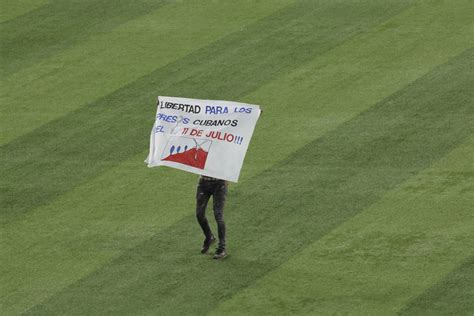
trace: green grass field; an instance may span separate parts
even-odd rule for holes
[[[175,0],[0,0],[1,6],[0,228],[0,315],[283,315],[474,315],[474,3],[470,0]],[[143,162],[148,153],[149,134],[154,120],[156,95],[241,101],[261,105],[265,112],[258,123],[238,184],[231,184],[225,211],[229,258],[217,262],[199,253],[203,237],[194,215],[196,175],[164,167],[148,169]],[[211,210],[207,210],[211,224],[215,227]]]

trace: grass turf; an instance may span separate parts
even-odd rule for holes
[[[470,313],[472,293],[470,261],[473,220],[467,210],[472,203],[472,133],[473,109],[469,1],[343,1],[260,2],[256,8],[251,2],[206,2],[200,12],[194,2],[144,2],[147,6],[130,8],[126,2],[114,3],[113,10],[103,15],[88,15],[87,5],[108,8],[113,2],[89,0],[86,4],[53,2],[12,18],[2,24],[2,87],[2,141],[1,154],[2,224],[2,310],[8,314],[27,312],[32,314],[229,313],[333,313],[380,314],[431,312],[430,306],[439,301],[440,313]],[[231,258],[217,264],[198,254],[201,235],[192,213],[195,176],[169,169],[149,170],[143,167],[154,99],[157,94],[240,100],[262,104],[265,111],[248,154],[240,184],[232,186],[226,211]],[[44,34],[21,24],[25,16],[33,19],[30,25],[43,25]],[[105,83],[95,90],[83,88],[97,76]],[[220,22],[198,17],[207,11],[210,18],[221,11]],[[39,40],[30,52],[27,39],[32,36]],[[33,115],[23,102],[39,105]],[[138,31],[141,45],[115,45],[135,42]],[[144,55],[131,66],[128,57]],[[157,17],[175,16],[174,23]],[[139,33],[152,27],[158,32]],[[172,54],[177,42],[181,52]],[[184,22],[196,19],[192,28]],[[62,17],[48,17],[58,11]]]

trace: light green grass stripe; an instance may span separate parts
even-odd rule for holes
[[[242,172],[241,179],[257,174],[272,164],[283,159],[291,152],[300,148],[326,132],[333,129],[393,93],[472,46],[470,31],[473,25],[470,13],[471,1],[461,0],[454,5],[449,1],[421,1],[375,28],[360,34],[287,74],[261,87],[256,91],[245,96],[241,100],[262,105],[265,110],[257,128],[257,132],[250,146],[249,160],[253,157],[266,157],[245,166]],[[278,146],[272,145],[272,155],[267,155],[268,147],[275,135],[279,137]]]
[[[12,251],[2,257],[11,258],[11,262],[24,262],[24,266],[16,266],[19,272],[28,271],[31,261],[39,264],[34,273],[22,273],[22,279],[11,278],[17,289],[10,298],[20,305],[28,301],[35,302],[68,283],[111,260],[121,252],[146,238],[155,230],[180,218],[192,210],[192,184],[195,178],[181,173],[171,172],[173,179],[184,184],[185,192],[172,192],[165,190],[169,184],[168,169],[153,170],[158,175],[149,177],[149,171],[141,166],[145,151],[93,181],[63,196],[58,200],[27,217],[24,222],[6,229],[6,235],[12,236]],[[252,146],[244,170],[242,182],[283,158],[298,147],[302,141],[319,136],[343,121],[403,86],[403,78],[409,79],[426,71],[436,63],[449,57],[458,47],[452,45],[442,45],[451,48],[421,60],[417,57],[422,48],[440,44],[436,42],[452,43],[431,25],[425,25],[426,30],[432,30],[431,40],[419,45],[425,36],[420,32],[415,33],[416,37],[401,37],[396,45],[408,53],[403,58],[389,45],[398,31],[402,34],[411,27],[402,21],[420,13],[416,10],[393,20],[401,26],[394,28],[379,27],[367,34],[362,35],[327,53],[334,56],[320,58],[291,74],[273,82],[253,93],[245,99],[266,99],[268,104],[255,139],[257,146]],[[64,260],[60,265],[52,259],[58,256],[48,251],[40,253],[59,241],[66,245],[78,245],[88,242],[85,231],[88,226],[96,227],[96,231],[105,231],[102,235],[92,234],[99,251],[92,256],[94,260],[67,264]],[[289,134],[282,133],[281,141],[286,145],[275,149],[270,157],[259,146],[271,142],[271,132],[291,128],[297,120],[305,121]],[[174,208],[167,206],[154,208],[155,202],[148,196],[154,196],[155,192],[160,196],[166,195],[177,201]],[[303,111],[293,111],[294,118],[290,120],[284,115],[285,103],[295,103],[295,109],[307,109],[311,115]],[[101,252],[104,243],[116,246],[116,250],[109,253]],[[287,89],[293,82],[302,87],[313,87],[304,93],[299,89]],[[69,228],[52,236],[50,232],[57,230],[58,222]],[[39,284],[48,279],[49,288],[39,290]],[[79,248],[81,258],[91,250]],[[138,222],[130,221],[130,215],[142,211],[135,218]],[[307,133],[306,125],[316,126],[312,133]],[[38,252],[29,253],[33,242],[37,247]],[[68,249],[61,247],[56,253],[68,253]],[[149,220],[162,217],[170,219],[163,223],[159,220]],[[318,102],[316,107],[307,107],[310,101]],[[75,242],[75,235],[85,235],[83,239]],[[88,217],[88,212],[97,212],[97,217]],[[266,164],[256,158],[266,156]],[[134,238],[129,238],[128,231],[134,231]],[[356,74],[360,80],[350,81]],[[351,55],[353,67],[348,68]],[[386,61],[394,59],[393,63],[386,65]],[[75,219],[67,225],[68,218]],[[101,188],[110,188],[105,193]],[[294,135],[301,136],[297,140]],[[130,213],[130,205],[134,210]],[[30,236],[27,232],[35,232]]]
[[[17,314],[23,312],[81,278],[93,272],[125,251],[150,238],[158,231],[172,225],[184,216],[190,214],[194,208],[195,176],[170,169],[165,169],[158,173],[152,172],[142,165],[143,154],[124,163],[92,181],[61,197],[24,220],[2,230],[2,245],[0,255],[2,257],[0,295],[3,305],[1,309],[5,314]]]
[[[18,71],[50,57],[85,40],[94,34],[108,32],[116,26],[148,13],[171,2],[164,0],[136,0],[132,2],[124,0],[70,0],[66,1],[58,0],[51,0],[49,3],[16,18],[0,24],[0,40],[2,44],[0,48],[1,59],[0,70],[0,77],[4,78]]]
[[[0,3],[0,23],[2,23],[15,18],[28,12],[36,9],[50,2],[47,0],[2,0]]]
[[[471,244],[474,237],[474,221],[471,208],[474,202],[474,165],[467,157],[474,157],[474,137],[431,167],[389,192],[379,201],[305,249],[276,270],[268,274],[253,286],[244,290],[222,304],[213,313],[217,315],[232,314],[270,315],[281,312],[299,314],[333,315],[338,314],[365,315],[393,315],[409,301],[437,282],[474,253]],[[468,310],[460,310],[460,315],[467,315]],[[444,315],[451,314],[448,307]],[[457,310],[459,306],[452,306],[453,310]]]
[[[16,73],[1,82],[0,145],[5,144],[17,137],[27,134],[40,126],[110,93],[204,46],[244,27],[248,24],[260,19],[293,2],[289,0],[269,0],[254,2],[248,0],[228,1],[209,1],[196,2],[192,1],[172,2],[151,13],[118,26],[109,32],[92,34],[89,39],[65,50],[54,56]]]

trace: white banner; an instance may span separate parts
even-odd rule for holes
[[[205,100],[158,96],[156,119],[150,136],[150,152],[145,162],[151,167],[163,165],[195,173],[230,181],[237,182],[246,152],[248,147],[257,121],[261,112],[259,106],[255,105],[228,101]]]

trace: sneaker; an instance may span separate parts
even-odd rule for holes
[[[218,248],[216,251],[216,252],[213,257],[213,259],[223,259],[228,256],[227,255],[227,254],[225,250],[225,249]]]
[[[201,251],[202,254],[208,253],[207,252],[211,246],[216,240],[216,238],[212,235],[210,239],[205,238]]]

